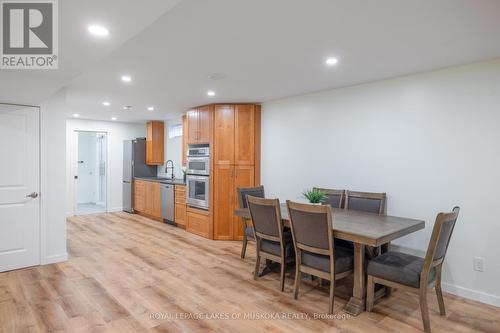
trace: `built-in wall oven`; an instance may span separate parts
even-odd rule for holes
[[[209,209],[210,177],[210,153],[209,145],[203,144],[205,145],[189,145],[187,153],[187,175],[186,179],[187,191],[187,205],[189,206],[207,210]]]
[[[209,210],[209,190],[210,186],[209,181],[209,176],[188,175],[186,180],[187,184],[187,205],[194,207]]]

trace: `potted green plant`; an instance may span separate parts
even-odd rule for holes
[[[184,167],[182,167],[183,179],[184,182],[186,182],[187,174],[187,169],[184,165]]]
[[[316,204],[318,205],[324,202],[326,198],[326,194],[323,192],[317,189],[312,189],[303,193],[303,196],[312,204]]]

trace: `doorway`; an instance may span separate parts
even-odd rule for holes
[[[32,266],[40,264],[40,186],[40,111],[38,107],[21,106],[17,105],[0,104],[0,155],[2,159],[0,165],[0,272]]]
[[[75,176],[75,208],[74,206],[75,215],[81,215],[101,213],[107,212],[107,133],[102,132],[80,131],[75,131],[75,138],[77,153]]]

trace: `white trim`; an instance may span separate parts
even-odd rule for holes
[[[498,307],[500,307],[500,297],[495,295],[490,294],[480,291],[478,291],[455,285],[444,282],[442,282],[443,291],[447,292],[451,294],[473,300]]]
[[[42,261],[41,265],[45,265],[57,263],[67,261],[68,259],[68,255],[67,253],[63,253],[61,254],[53,255],[43,258],[42,257]]]
[[[108,213],[117,212],[121,212],[123,211],[123,207],[113,207],[115,208],[108,209]]]

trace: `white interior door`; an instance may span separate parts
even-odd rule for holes
[[[40,212],[39,185],[40,170],[39,159],[39,109],[34,107],[24,107],[4,105],[0,104],[0,239],[0,272],[36,265],[40,264]]]

